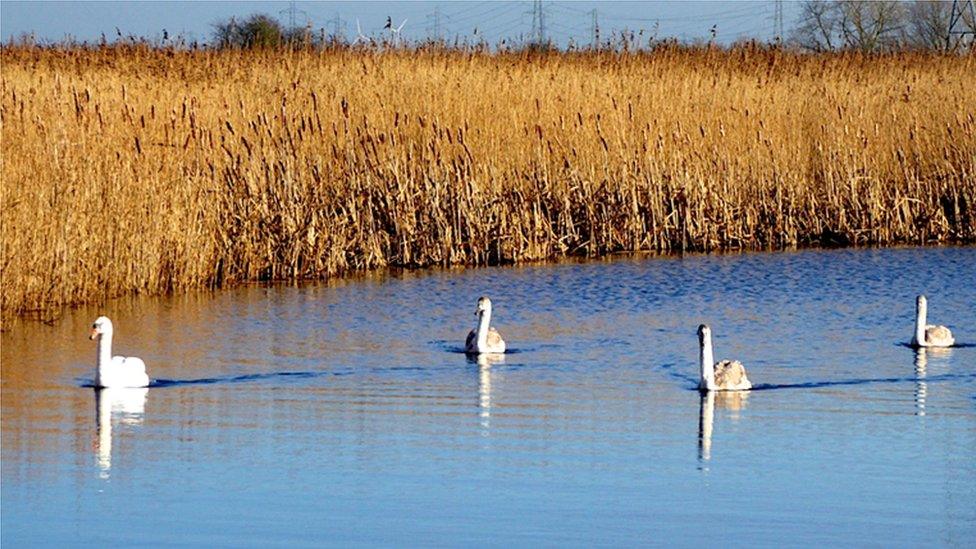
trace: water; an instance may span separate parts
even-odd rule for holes
[[[68,313],[58,324],[18,323],[2,336],[2,540],[3,546],[164,544],[223,545],[703,545],[970,545],[976,527],[976,248],[840,251],[634,259],[512,268],[439,271],[368,277],[320,285],[259,287],[160,299],[132,299]],[[157,384],[148,390],[95,391],[89,388],[96,348],[86,337],[93,319],[102,311],[116,322],[115,353],[142,356]],[[703,321],[713,327],[716,357],[743,360],[757,389],[750,394],[698,397],[696,326]],[[494,297],[494,322],[513,350],[501,362],[476,363],[459,352],[480,294]],[[911,338],[915,294],[928,293],[930,321],[952,326],[961,347],[919,355],[903,345]]]

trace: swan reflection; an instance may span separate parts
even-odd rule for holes
[[[148,388],[104,388],[95,391],[97,412],[96,421],[97,430],[96,453],[96,458],[101,478],[108,478],[110,473],[112,454],[112,434],[113,424],[137,425],[142,423],[143,419]]]
[[[486,429],[490,427],[491,407],[491,368],[492,364],[502,364],[505,360],[505,355],[497,353],[483,353],[476,356],[476,362],[479,368],[479,415],[481,419],[481,426]]]
[[[927,349],[921,347],[917,349],[914,363],[916,380],[915,385],[915,393],[916,415],[921,416],[925,416],[925,403],[927,395],[927,384],[925,380],[926,376],[927,360]]]
[[[721,392],[709,391],[701,395],[700,400],[699,429],[698,445],[700,461],[708,461],[711,457],[711,443],[714,419],[714,409],[716,405],[720,408],[730,410],[732,419],[736,421],[739,417],[738,412],[746,408],[749,394],[750,393],[741,391]]]
[[[916,415],[921,416],[926,416],[927,384],[926,380],[928,373],[928,359],[948,356],[952,353],[951,349],[946,348],[928,347],[930,348],[917,347],[914,363],[915,371],[915,387],[914,398],[916,406]]]

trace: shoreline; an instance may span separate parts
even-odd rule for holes
[[[285,287],[329,287],[370,282],[383,284],[386,280],[460,274],[470,270],[504,268],[508,269],[537,268],[555,268],[571,265],[588,265],[624,261],[675,260],[704,257],[711,258],[734,257],[748,255],[767,255],[850,252],[911,251],[966,249],[976,249],[976,243],[957,243],[951,244],[828,247],[802,247],[791,249],[763,250],[692,251],[681,253],[662,253],[647,251],[617,252],[597,257],[566,257],[517,263],[478,266],[468,265],[413,267],[388,267],[367,271],[352,272],[330,278],[261,280],[239,281],[223,287],[203,287],[189,288],[182,291],[155,294],[135,293],[116,296],[97,301],[91,301],[62,306],[58,309],[14,315],[5,315],[0,326],[0,333],[10,333],[13,327],[21,323],[54,325],[66,315],[82,309],[92,309],[91,314],[102,314],[103,310],[116,304],[135,303],[146,299],[205,298],[250,287],[270,289]]]

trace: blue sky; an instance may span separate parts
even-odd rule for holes
[[[57,41],[69,37],[84,41],[98,41],[103,33],[110,40],[116,36],[116,27],[124,34],[160,39],[164,28],[171,36],[182,35],[189,40],[209,41],[213,22],[265,12],[288,24],[289,1],[31,1],[3,0],[0,4],[0,35],[4,41],[28,33],[43,41]],[[590,1],[547,1],[543,3],[548,37],[563,45],[571,38],[580,43],[590,43],[594,8],[602,36],[611,31],[644,29],[647,36],[656,29],[658,37],[675,37],[686,40],[707,37],[712,26],[717,24],[717,37],[723,44],[745,36],[768,40],[774,36],[774,2],[770,0],[721,1],[598,2]],[[431,36],[435,28],[435,13],[439,14],[441,34],[447,37],[470,37],[478,29],[479,35],[493,43],[505,38],[518,39],[519,35],[529,35],[532,28],[532,2],[494,1],[417,1],[338,2],[295,1],[297,24],[333,32],[338,16],[341,30],[347,38],[355,38],[357,18],[365,35],[381,36],[387,15],[399,22],[407,19],[401,35],[406,39],[415,40]],[[783,6],[787,31],[797,13],[798,2],[785,1]]]

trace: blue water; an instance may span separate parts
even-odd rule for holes
[[[972,546],[976,522],[976,248],[800,252],[671,258],[623,258],[597,262],[379,275],[315,285],[254,287],[157,299],[135,298],[69,312],[53,326],[19,321],[2,334],[2,546],[129,545],[493,545],[787,545]],[[99,313],[116,323],[115,353],[142,357],[156,382],[149,390],[95,391],[89,387],[96,350],[86,335]],[[713,328],[716,359],[741,359],[757,389],[746,395],[698,396],[696,327],[704,321]],[[459,351],[482,293],[494,300],[494,322],[512,350],[502,361],[474,361]],[[929,321],[952,327],[960,347],[920,354],[909,348],[916,293],[929,295]]]

